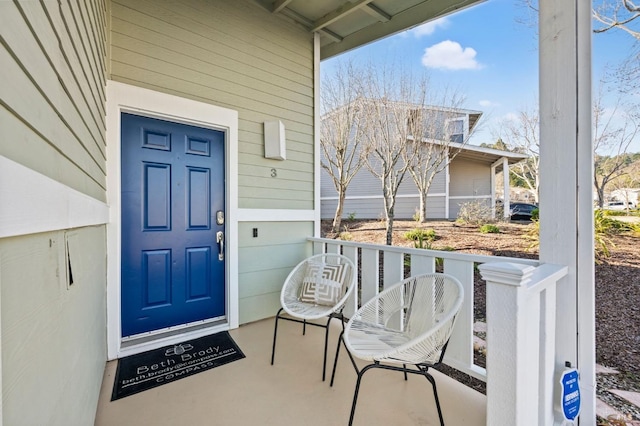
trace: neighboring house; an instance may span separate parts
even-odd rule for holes
[[[284,0],[186,0],[164,1],[141,0],[35,1],[0,1],[1,64],[0,97],[0,276],[1,422],[7,425],[92,425],[106,361],[275,315],[282,282],[291,269],[312,251],[307,237],[320,234],[320,179],[318,121],[319,61],[472,5],[477,0],[401,0],[369,2]],[[541,138],[546,159],[541,203],[560,204],[568,194],[577,200],[561,212],[550,208],[541,222],[540,261],[568,266],[569,273],[557,290],[557,347],[547,347],[545,357],[579,366],[584,387],[582,412],[591,417],[594,407],[592,226],[584,220],[578,223],[576,209],[592,208],[582,189],[590,188],[592,167],[581,159],[590,156],[590,96],[590,9],[588,3],[547,1],[541,12]],[[529,401],[538,404],[538,395],[526,395],[500,412],[529,414],[519,406]],[[518,388],[493,389],[496,396],[530,388],[517,378]],[[201,238],[192,245],[184,235],[188,230]],[[188,278],[170,282],[173,270]],[[520,352],[509,355],[529,368]],[[200,302],[197,309],[186,309],[187,300]],[[548,414],[551,401],[548,392],[544,402]]]
[[[446,116],[446,124],[442,128],[452,130],[441,132],[438,139],[425,139],[423,143],[436,143],[446,145],[452,159],[434,178],[428,194],[427,211],[427,219],[455,219],[463,203],[481,200],[494,207],[496,202],[495,175],[506,167],[508,175],[508,166],[525,159],[525,155],[488,148],[464,144],[481,117],[482,112],[463,109],[452,109],[429,107],[426,117]],[[363,167],[353,179],[348,187],[343,212],[344,219],[350,216],[360,219],[378,219],[384,217],[382,185],[379,179]],[[398,190],[395,209],[395,217],[399,219],[411,219],[419,209],[419,193],[411,175],[407,173]],[[321,218],[332,219],[335,214],[338,198],[333,182],[327,171],[323,169],[321,180]],[[407,106],[409,110],[416,106]]]

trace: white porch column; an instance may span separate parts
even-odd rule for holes
[[[538,330],[540,313],[538,304],[531,302],[527,286],[535,269],[533,266],[509,263],[487,263],[479,266],[482,277],[487,283],[486,288],[487,340],[489,346],[487,353],[487,393],[488,399],[486,425],[501,425],[536,426],[540,424],[538,420],[538,406],[540,399],[538,392],[538,340],[530,337],[540,335]]]
[[[503,209],[503,217],[507,219],[510,215],[510,189],[509,168],[508,159],[505,157],[502,158],[503,174],[503,181],[504,193],[503,200],[504,198]]]
[[[591,131],[591,0],[540,0],[539,16],[540,64],[540,224],[540,260],[569,266],[568,276],[558,285],[555,370],[560,371],[567,360],[579,369],[582,399],[581,424],[593,424],[595,417],[595,299],[594,279],[592,187],[593,161]]]

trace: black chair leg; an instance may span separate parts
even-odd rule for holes
[[[424,374],[428,381],[432,384],[435,400],[437,410],[441,426],[444,426],[444,421],[439,400],[435,379],[430,374],[425,371],[424,370]]]
[[[325,326],[325,341],[324,348],[323,365],[323,369],[322,380],[325,381],[326,372],[327,352],[328,341],[329,333],[329,326],[333,316],[329,316],[329,317]]]
[[[378,367],[378,364],[369,364],[358,372],[358,378],[356,384],[352,405],[349,422],[349,426],[351,426],[353,422],[359,392],[359,388],[361,383],[361,380],[365,372],[372,368]]]
[[[274,335],[273,342],[271,360],[271,365],[275,364],[274,363],[274,361],[276,342],[277,332],[278,326],[278,322],[279,316],[283,309],[281,307],[278,312],[275,319]]]

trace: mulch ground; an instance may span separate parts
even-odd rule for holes
[[[596,362],[618,370],[640,383],[640,237],[622,234],[613,237],[610,257],[602,260],[595,268],[596,306]],[[414,221],[396,221],[394,225],[393,245],[413,247],[413,242],[405,239],[403,235],[408,231],[420,227],[434,229],[438,238],[431,246],[435,249],[452,248],[459,252],[488,255],[524,258],[538,258],[538,251],[529,249],[530,243],[522,236],[527,232],[528,224],[520,223],[498,223],[501,232],[497,234],[481,234],[476,226],[464,226],[448,221],[436,221],[420,224]],[[385,226],[383,221],[354,220],[342,222],[348,233],[344,238],[354,241],[376,244],[385,244]],[[476,319],[484,319],[485,297],[483,280],[477,278],[474,294]],[[330,221],[323,221],[323,236],[334,237],[330,232]]]

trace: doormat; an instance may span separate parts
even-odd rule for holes
[[[244,358],[246,357],[228,333],[224,331],[175,345],[171,345],[157,349],[123,358],[118,361],[111,401],[122,398],[168,383]]]

